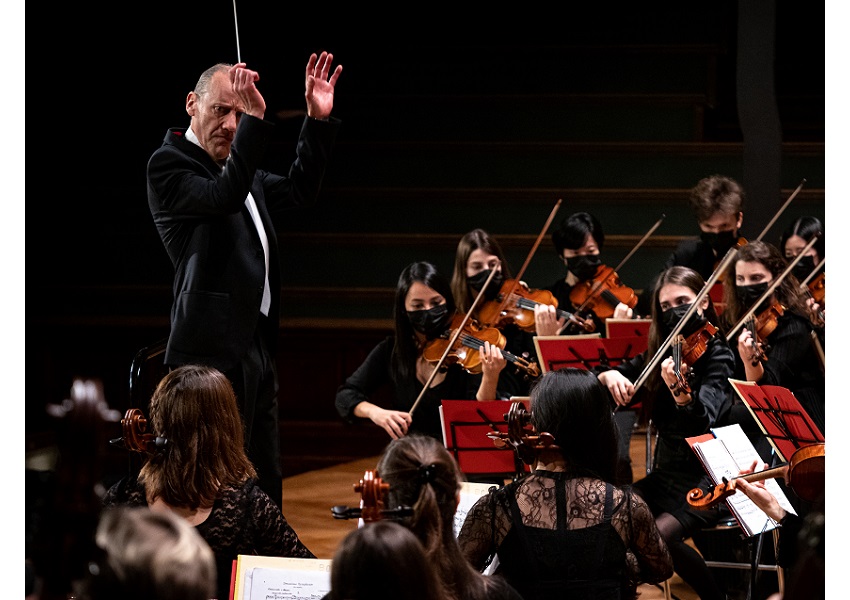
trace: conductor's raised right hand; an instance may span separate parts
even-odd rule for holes
[[[231,67],[228,73],[234,93],[238,96],[243,106],[242,112],[246,113],[260,119],[264,118],[266,106],[264,98],[257,88],[256,83],[259,79],[259,74],[255,71],[246,68],[246,63],[237,63]]]

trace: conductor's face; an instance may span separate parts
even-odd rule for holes
[[[230,152],[237,125],[244,109],[233,90],[226,71],[213,75],[207,92],[202,95],[190,92],[187,98],[186,109],[191,118],[191,126],[201,145],[216,162],[223,165]]]

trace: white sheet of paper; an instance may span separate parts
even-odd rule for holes
[[[695,449],[708,469],[715,484],[721,484],[724,478],[731,479],[738,476],[742,468],[749,468],[755,460],[763,462],[749,439],[738,424],[712,429],[715,438],[695,445]],[[777,525],[743,493],[734,493],[726,499],[730,509],[740,522],[745,533],[749,536],[774,529]],[[769,479],[764,481],[766,488],[775,496],[783,507],[790,512],[794,512],[787,498],[774,479]]]
[[[249,600],[320,600],[331,590],[329,571],[286,569],[255,567],[246,574],[245,588],[250,589]]]

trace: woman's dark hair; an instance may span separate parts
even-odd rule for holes
[[[407,315],[405,304],[406,297],[414,282],[419,282],[437,292],[445,298],[449,315],[454,315],[456,311],[454,300],[449,282],[437,269],[434,265],[428,262],[421,261],[409,264],[400,274],[396,288],[393,316],[395,325],[395,343],[392,355],[391,368],[394,381],[406,381],[413,375],[419,352],[414,330]]]
[[[568,472],[573,475],[592,476],[610,482],[615,482],[618,457],[618,433],[613,418],[610,394],[593,372],[575,367],[546,372],[535,382],[530,393],[531,423],[538,433],[548,432],[553,435],[567,464]]]
[[[344,537],[336,551],[331,564],[331,585],[330,600],[439,600],[439,585],[432,567],[428,561],[421,543],[412,532],[400,524],[392,521],[375,521],[354,530]]]
[[[592,215],[586,212],[577,212],[563,219],[551,234],[552,243],[559,258],[563,256],[563,249],[576,250],[584,246],[588,234],[592,237],[601,251],[604,244],[605,236],[600,222]]]
[[[774,280],[786,270],[788,263],[777,247],[762,241],[754,241],[741,246],[735,260],[730,266],[725,279],[730,283],[724,286],[724,317],[730,326],[734,326],[741,317],[748,311],[749,307],[742,306],[737,296],[735,283],[736,279],[736,265],[740,262],[756,262],[762,264],[771,274]],[[799,288],[800,283],[793,274],[789,273],[775,290],[773,296],[786,310],[790,310],[804,316],[808,315],[805,299]]]
[[[472,305],[475,297],[470,288],[467,281],[466,268],[469,257],[475,250],[480,249],[489,254],[496,256],[501,263],[501,273],[504,279],[511,279],[511,272],[503,252],[497,240],[484,230],[477,228],[464,235],[458,243],[455,259],[454,268],[451,280],[451,289],[453,293],[454,299],[459,311],[466,313]]]
[[[823,223],[818,218],[811,216],[802,216],[793,221],[782,233],[780,237],[778,248],[781,254],[785,257],[785,247],[788,239],[794,236],[798,236],[808,243],[817,235],[819,235],[818,240],[814,243],[813,248],[817,253],[820,260],[825,259],[825,239]]]
[[[651,311],[652,325],[649,331],[646,355],[648,360],[654,357],[666,338],[664,334],[663,320],[659,297],[662,287],[669,284],[686,287],[698,295],[705,286],[705,282],[700,274],[685,266],[674,266],[660,273],[654,282],[651,304]],[[713,325],[721,329],[717,313],[710,296],[706,295],[709,304],[704,312],[705,318]],[[659,370],[655,369],[648,376],[646,382],[647,389],[655,390],[660,380]]]

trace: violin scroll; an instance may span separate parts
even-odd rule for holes
[[[690,491],[687,496],[687,503],[694,508],[707,510],[715,506],[728,497],[735,493],[736,489],[733,482],[726,481],[715,486],[709,490],[704,490],[700,488],[695,488]]]

